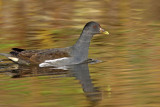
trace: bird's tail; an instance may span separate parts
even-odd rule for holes
[[[10,54],[4,53],[0,53],[0,56],[4,56],[8,58],[12,55]],[[6,61],[6,59],[0,59],[0,62]]]
[[[20,60],[16,57],[14,57],[10,54],[4,53],[0,53],[0,55],[7,57],[8,59],[14,62],[18,62]],[[2,61],[4,60],[0,60],[0,62]]]
[[[10,57],[12,55],[10,54],[4,53],[0,53],[1,57],[2,56]]]

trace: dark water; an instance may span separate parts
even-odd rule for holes
[[[0,12],[0,53],[9,52],[11,47],[15,47],[31,49],[42,49],[51,48],[66,47],[74,44],[78,37],[85,23],[92,20],[100,23],[103,28],[109,31],[110,35],[106,36],[102,34],[96,35],[92,40],[89,52],[89,58],[97,59],[102,61],[101,63],[91,64],[85,64],[72,66],[67,70],[61,70],[49,68],[41,68],[34,66],[29,67],[21,66],[8,62],[7,63],[1,62],[0,72],[0,106],[7,107],[88,107],[160,107],[160,34],[160,2],[157,0],[146,0],[142,1],[138,0],[105,0],[101,1],[91,0],[65,0],[61,1],[55,0],[44,0],[46,1],[39,0],[35,1],[31,0],[8,0],[6,1],[0,2],[1,7]],[[0,58],[4,59],[4,57],[0,57]]]

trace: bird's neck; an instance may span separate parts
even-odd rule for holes
[[[88,33],[82,32],[81,36],[79,38],[75,44],[74,44],[72,48],[73,48],[73,57],[76,58],[74,59],[82,62],[88,59],[88,50],[90,45],[90,41],[91,41],[93,35]]]

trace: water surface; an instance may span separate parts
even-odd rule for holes
[[[0,76],[0,106],[13,107],[11,106],[21,107],[87,107],[160,107],[160,71],[159,73],[160,65],[160,21],[159,8],[160,4],[158,0],[147,0],[143,1],[135,0],[106,0],[100,1],[92,0],[78,0],[70,1],[66,0],[62,1],[52,0],[39,1],[25,0],[11,0],[9,1],[3,1],[0,17],[1,21],[0,28],[0,52],[9,52],[11,47],[16,47],[30,49],[41,49],[67,47],[74,44],[79,36],[84,25],[89,21],[96,21],[100,23],[101,27],[109,31],[110,35],[106,36],[102,34],[96,35],[92,40],[89,52],[89,58],[97,59],[102,61],[101,63],[91,64],[85,64],[73,66],[68,70],[57,70],[49,68],[27,67],[16,65],[10,62],[5,65],[1,61]]]

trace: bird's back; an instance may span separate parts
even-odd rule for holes
[[[46,60],[56,59],[66,57],[70,57],[70,53],[69,48],[60,48],[52,49],[36,50],[28,50],[16,48],[13,48],[8,57],[8,58],[14,62],[21,64],[39,64],[45,61]]]

